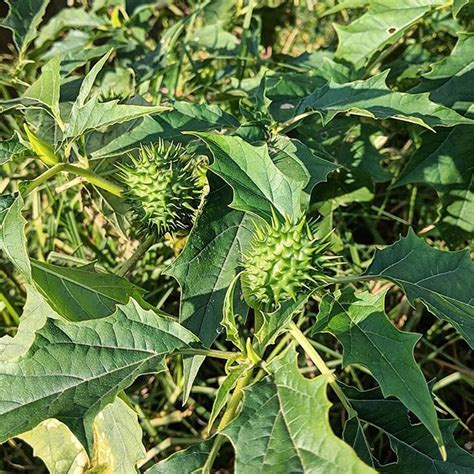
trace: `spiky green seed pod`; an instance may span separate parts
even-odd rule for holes
[[[166,146],[161,140],[157,145],[141,147],[137,157],[130,156],[130,164],[120,166],[121,177],[127,188],[125,193],[141,230],[149,229],[161,234],[174,231],[187,229],[191,226],[202,196],[202,186],[196,173],[193,161],[186,158],[185,153],[181,147],[173,145]]]
[[[310,226],[303,215],[296,223],[289,219],[281,220],[274,216],[271,224],[266,223],[261,226],[256,226],[254,237],[244,258],[244,271],[242,279],[246,296],[251,304],[260,308],[265,311],[272,311],[282,302],[289,299],[294,299],[305,288],[309,287],[322,273],[319,258],[330,244],[328,236],[322,239],[316,239]]]

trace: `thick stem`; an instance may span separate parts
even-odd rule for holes
[[[39,176],[30,182],[25,191],[25,196],[28,195],[35,189],[52,177],[61,172],[65,170],[64,164],[56,164],[47,170]]]
[[[219,424],[217,430],[222,431],[230,422],[234,417],[238,408],[240,402],[242,398],[243,394],[242,390],[249,384],[252,378],[253,370],[248,370],[243,377],[239,379],[225,411]]]
[[[121,187],[96,174],[91,171],[84,168],[69,164],[65,164],[65,171],[84,177],[88,182],[118,197],[123,197],[123,191]]]
[[[322,374],[328,377],[329,384],[339,399],[349,415],[350,418],[356,414],[355,410],[351,407],[350,403],[337,383],[337,379],[316,350],[315,349],[294,322],[290,322],[290,333],[302,348],[314,364]]]
[[[87,169],[66,163],[61,163],[53,166],[38,177],[31,181],[26,189],[25,195],[30,194],[35,189],[46,181],[60,172],[68,172],[84,178],[90,183],[118,197],[123,197],[123,189],[118,185],[111,182]]]
[[[244,376],[239,379],[220,422],[217,429],[219,431],[223,430],[235,416],[243,395],[242,391],[244,387],[248,385],[252,379],[253,370],[249,370]],[[221,434],[217,434],[209,455],[203,468],[203,474],[209,474],[221,447],[225,439],[225,436]]]

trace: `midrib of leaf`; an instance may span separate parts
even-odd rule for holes
[[[154,358],[149,356],[149,358],[140,360],[140,361],[113,369],[99,375],[85,379],[83,378],[71,375],[55,375],[51,374],[41,375],[28,375],[28,377],[36,377],[40,378],[45,377],[64,377],[82,381],[78,384],[72,385],[63,390],[59,390],[51,393],[44,397],[34,399],[22,405],[22,408],[51,397],[58,396],[71,390],[81,386],[83,383],[87,383],[116,372],[130,367],[144,365],[142,364]],[[99,398],[99,402],[103,400],[110,393],[116,389],[117,385],[114,385],[105,395]],[[2,413],[2,415],[8,414],[17,409],[17,407],[15,407]],[[89,408],[88,412],[93,407],[99,403],[95,403]],[[157,353],[156,357],[158,357]]]
[[[81,283],[77,280],[75,280],[60,273],[56,273],[49,268],[37,265],[35,261],[31,259],[31,265],[36,268],[40,269],[41,271],[52,275],[55,279],[62,280],[66,281],[70,283],[74,286],[77,286],[89,292],[95,293],[111,301],[117,301],[105,293],[99,291],[99,289],[112,288],[117,288],[113,286],[102,285],[99,287],[94,286],[93,290],[89,287]],[[70,292],[69,287],[64,284],[62,285],[75,301],[79,302]]]
[[[294,450],[297,455],[298,460],[304,472],[305,472],[305,467],[302,460],[300,456],[300,451],[293,440],[291,431],[283,409],[283,402],[280,396],[278,384],[275,384],[275,390],[278,400],[280,408],[278,413],[281,414],[287,433]],[[283,387],[289,390],[294,390],[289,387],[285,385],[281,384],[280,387]],[[277,417],[275,417],[275,425],[277,420]]]

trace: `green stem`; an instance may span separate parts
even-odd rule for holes
[[[377,279],[377,277],[375,276],[363,275],[356,275],[354,276],[341,277],[335,278],[331,277],[326,286],[328,285],[335,284],[345,284],[357,282],[362,281],[368,281]]]
[[[109,181],[102,177],[87,169],[66,163],[61,163],[53,166],[28,184],[25,195],[30,194],[35,189],[42,184],[55,175],[61,172],[68,172],[85,178],[90,183],[118,197],[123,197],[123,189],[118,185]]]
[[[204,356],[226,360],[234,358],[239,353],[227,351],[222,351],[210,349],[196,349],[192,348],[190,349],[183,349],[178,352],[183,355],[196,356]]]
[[[56,164],[47,170],[39,176],[30,182],[25,191],[25,196],[30,194],[34,190],[49,179],[64,170],[64,164]]]
[[[122,264],[116,273],[118,276],[123,277],[130,271],[133,269],[138,262],[155,242],[157,236],[152,232],[145,240],[137,249],[130,259],[129,259]]]
[[[244,376],[239,379],[225,411],[219,424],[217,430],[222,431],[232,420],[235,415],[243,395],[243,388],[247,386],[252,379],[253,370],[249,369]]]
[[[414,185],[411,191],[410,197],[409,210],[407,221],[408,221],[408,225],[411,226],[413,222],[417,195],[417,189],[418,189],[416,185]]]
[[[351,407],[350,403],[337,383],[337,380],[332,371],[327,366],[325,362],[303,333],[294,322],[290,322],[290,332],[293,337],[304,350],[307,355],[318,369],[322,375],[328,377],[329,384],[341,402],[350,417],[354,416],[356,414],[355,410]]]
[[[248,385],[252,379],[253,370],[248,370],[243,377],[239,379],[220,422],[217,429],[218,432],[223,430],[230,422],[234,418],[243,395],[242,391],[244,387]],[[219,452],[221,446],[225,439],[225,436],[221,434],[217,434],[215,440],[205,464],[203,467],[203,474],[209,474]]]
[[[123,197],[123,191],[121,187],[117,184],[113,183],[89,170],[73,165],[65,164],[65,171],[72,173],[85,178],[88,182],[118,197]]]

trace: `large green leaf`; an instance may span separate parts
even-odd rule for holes
[[[27,296],[16,335],[13,337],[7,334],[0,338],[0,362],[11,360],[19,357],[28,351],[32,344],[35,338],[36,331],[44,326],[47,318],[58,319],[62,317],[53,311],[39,292],[33,287],[27,286]]]
[[[474,346],[474,264],[469,257],[468,251],[447,252],[438,250],[429,246],[410,229],[407,235],[385,249],[376,251],[374,258],[366,273],[367,277],[383,278],[392,281],[401,287],[412,305],[418,299],[422,301],[435,316],[451,323],[468,342],[472,346]]]
[[[225,31],[225,30],[220,22],[210,25],[206,25],[194,32],[189,42],[190,46],[196,49],[206,49],[210,54],[221,55],[235,55],[239,48],[239,42],[238,38],[229,32]]]
[[[309,109],[317,112],[321,115],[323,122],[327,123],[340,113],[350,113],[356,115],[381,119],[391,118],[417,124],[429,128],[444,126],[451,126],[473,122],[449,108],[431,101],[428,93],[413,94],[404,92],[393,91],[386,86],[387,70],[368,79],[341,84],[330,81],[324,86],[315,90],[312,94],[296,102],[293,107],[287,107],[287,118],[291,118],[296,112],[301,114]],[[283,113],[281,107],[277,114]]]
[[[22,215],[23,200],[20,194],[8,208],[0,211],[0,248],[8,259],[11,261],[27,280],[31,280],[31,267],[27,252],[25,232],[26,221]]]
[[[454,440],[452,434],[457,422],[453,420],[443,420],[439,421],[447,453],[447,461],[443,461],[437,446],[427,429],[421,424],[411,424],[407,409],[397,400],[388,400],[384,398],[378,389],[361,392],[346,387],[345,391],[352,405],[356,410],[360,419],[379,429],[387,435],[398,458],[397,463],[381,466],[380,471],[394,473],[428,473],[435,472],[441,474],[465,474],[472,473],[474,469],[474,459],[467,452],[460,448]]]
[[[101,26],[106,22],[105,18],[103,19],[96,15],[91,11],[87,11],[83,8],[73,8],[69,7],[61,10],[54,16],[50,19],[46,25],[42,27],[35,41],[35,47],[39,48],[49,41],[55,40],[61,31],[71,28],[77,29],[82,28],[97,28]]]
[[[55,319],[48,319],[42,328],[36,331],[34,342],[26,353],[17,358],[2,362],[0,370],[0,414],[2,421],[0,428],[0,442],[31,429],[45,419],[55,418],[66,424],[91,454],[93,443],[92,429],[95,416],[109,403],[113,402],[117,393],[125,389],[140,375],[159,372],[165,369],[165,356],[196,341],[195,336],[173,320],[158,315],[154,312],[144,310],[132,299],[127,306],[119,306],[113,315],[101,319],[79,322],[65,322]]]
[[[409,183],[425,183],[433,187],[440,195],[442,204],[441,221],[445,238],[459,234],[474,234],[474,164],[474,157],[472,151],[472,137],[474,133],[474,126],[458,126],[450,130],[440,131],[435,135],[423,135],[423,143],[410,160],[406,168],[397,181],[396,186],[405,185]]]
[[[300,216],[302,191],[305,184],[301,181],[283,174],[272,161],[269,155],[267,145],[253,146],[238,137],[225,136],[207,133],[193,133],[204,141],[215,157],[210,169],[220,176],[233,188],[234,198],[230,207],[249,212],[270,220],[274,208],[282,215],[294,218]]]
[[[326,395],[328,379],[322,375],[310,380],[306,379],[299,373],[296,362],[296,351],[292,348],[283,355],[273,360],[269,368],[271,375],[251,386],[245,392],[241,413],[223,432],[233,443],[236,455],[235,468],[236,474],[251,472],[271,474],[321,472],[338,474],[343,472],[360,473],[376,472],[358,459],[353,449],[333,434],[328,418],[330,404]]]
[[[246,249],[251,236],[252,220],[250,216],[240,211],[230,209],[228,205],[233,197],[229,187],[219,179],[211,178],[211,191],[208,200],[191,233],[183,251],[166,273],[177,279],[181,287],[181,301],[180,320],[183,325],[199,337],[204,345],[209,346],[214,342],[221,330],[222,310],[227,289],[239,271],[242,252]],[[189,371],[189,380],[187,386],[187,393],[203,358],[195,357],[186,366]],[[240,298],[240,292],[237,292],[234,303],[240,314],[245,314],[246,309]]]
[[[442,0],[379,0],[370,2],[368,11],[347,26],[334,25],[340,42],[335,53],[338,59],[352,63],[356,69],[360,69],[367,65],[377,52],[381,51],[385,47],[398,41],[414,24],[420,20],[434,7],[445,2]]]
[[[90,130],[96,130],[100,128],[129,121],[130,120],[166,110],[168,108],[161,106],[150,106],[127,104],[120,104],[118,100],[114,100],[106,102],[100,102],[97,97],[93,97],[81,106],[75,106],[71,111],[65,130],[64,138],[70,138],[75,139]]]
[[[472,85],[474,81],[474,33],[459,33],[459,39],[450,55],[438,62],[432,65],[431,71],[423,75],[421,84],[412,91],[415,92],[429,92],[431,100],[444,105],[450,107],[463,114],[471,107],[474,101],[474,89]],[[467,116],[474,116],[474,109]]]
[[[273,117],[280,122],[302,118],[308,114],[308,108],[320,114],[324,125],[331,121],[337,114],[344,113],[381,119],[390,118],[414,123],[431,129],[438,126],[451,126],[473,122],[449,108],[431,101],[428,93],[412,93],[393,91],[386,86],[386,79],[389,71],[385,71],[366,80],[343,83],[337,83],[332,79],[324,85],[315,89],[310,95],[295,93],[285,101],[272,101],[270,108]]]
[[[11,0],[6,2],[9,6],[9,11],[7,16],[0,25],[11,29],[13,33],[13,39],[20,53],[24,53],[28,46],[37,34],[37,29],[41,21],[50,0]]]
[[[359,364],[368,368],[380,385],[385,397],[393,395],[400,399],[426,426],[441,447],[444,444],[439,427],[435,409],[429,389],[422,372],[414,358],[414,346],[420,337],[418,334],[403,332],[395,328],[387,318],[384,308],[385,291],[372,296],[369,292],[354,293],[349,287],[342,293],[338,291],[333,295],[326,295],[322,300],[317,322],[313,328],[313,333],[321,331],[333,334],[344,345],[343,365]]]
[[[37,261],[31,261],[33,280],[53,309],[66,319],[73,321],[78,321],[101,318],[113,313],[117,304],[126,304],[131,296],[137,300],[141,300],[144,292],[124,279],[116,275],[96,272],[92,265],[76,268],[68,268]]]
[[[108,157],[118,155],[144,144],[155,142],[161,139],[183,141],[189,140],[189,136],[183,135],[184,131],[203,131],[220,129],[226,127],[236,128],[239,122],[232,116],[224,112],[218,107],[214,105],[198,104],[177,101],[172,104],[173,109],[151,117],[147,116],[135,121],[121,125],[121,129],[112,131],[112,138],[105,144],[91,153],[94,158]]]

